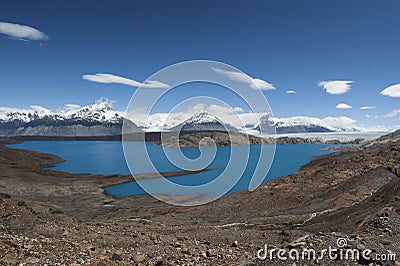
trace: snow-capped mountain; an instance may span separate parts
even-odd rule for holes
[[[224,132],[228,131],[232,132],[233,131],[238,131],[238,129],[231,125],[227,123],[223,122],[213,115],[206,112],[202,112],[198,114],[191,117],[178,125],[174,127],[170,128],[170,131],[224,131]]]
[[[261,130],[265,133],[274,133],[274,127],[277,134],[315,132],[338,132],[347,131],[354,132],[359,130],[355,128],[345,128],[334,126],[329,125],[329,121],[322,121],[324,120],[308,117],[300,117],[302,116],[287,118],[277,118],[267,114],[260,118],[260,122],[254,125],[253,128],[255,130]]]
[[[124,121],[130,126],[130,131],[137,132],[141,130],[133,122],[125,120],[120,113],[112,110],[111,102],[102,100],[98,100],[95,104],[83,107],[78,109],[65,112],[53,113],[48,110],[26,110],[22,111],[14,110],[0,114],[0,136],[100,136],[117,135],[121,134]]]
[[[276,132],[278,134],[290,133],[313,132],[331,132],[336,130],[327,126],[324,126],[302,121],[286,121],[278,118],[274,118],[270,115],[266,115],[260,118],[260,122],[253,127],[254,130],[262,131],[262,133],[269,134]]]

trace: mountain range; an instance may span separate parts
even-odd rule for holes
[[[342,128],[325,125],[320,122],[313,123],[306,119],[299,119],[277,118],[265,113],[256,124],[247,124],[243,128],[236,127],[229,123],[223,121],[212,114],[202,111],[186,119],[176,120],[174,125],[166,125],[162,118],[154,120],[149,124],[140,123],[133,119],[130,120],[125,118],[123,112],[113,111],[111,102],[99,100],[94,104],[72,110],[60,112],[52,112],[46,109],[22,110],[11,109],[0,114],[0,136],[104,136],[121,135],[123,123],[129,127],[129,132],[170,131],[217,131],[246,132],[256,134],[262,130],[263,133],[273,133],[275,128],[276,133],[326,132],[358,131],[354,128]]]
[[[111,105],[108,101],[99,101],[94,104],[67,112],[53,113],[46,110],[40,110],[22,111],[14,110],[0,114],[0,136],[89,136],[109,136],[121,134],[122,126],[125,121],[132,131],[142,131],[134,123],[126,120],[117,112],[112,110]]]

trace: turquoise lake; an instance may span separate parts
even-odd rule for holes
[[[71,173],[114,174],[130,174],[123,152],[122,143],[117,141],[27,141],[20,144],[7,145],[11,147],[36,151],[58,155],[67,160],[48,169],[66,171]],[[309,162],[313,156],[321,155],[333,152],[321,149],[329,145],[323,144],[277,144],[274,160],[268,174],[263,183],[298,171],[301,166]],[[208,167],[209,171],[189,175],[175,176],[168,179],[174,183],[189,186],[194,186],[204,184],[213,180],[223,171],[229,160],[231,152],[231,147],[217,147],[216,156]],[[250,145],[250,157],[246,167],[240,179],[228,193],[248,189],[249,183],[256,166],[261,145]],[[146,147],[153,163],[159,172],[180,171],[181,169],[170,162],[163,152],[163,147],[147,142]],[[115,197],[123,197],[146,193],[136,181],[110,186],[105,188],[105,192]],[[143,156],[134,156],[135,166],[134,173],[151,173],[155,170],[144,167]],[[179,191],[165,191],[164,186],[157,187],[158,178],[147,180],[143,180],[139,182],[151,182],[157,193],[172,195],[181,195]],[[196,159],[200,154],[199,147],[180,148],[182,152],[187,158]],[[130,142],[130,148],[135,151],[136,145],[144,145],[139,142]],[[248,149],[248,146],[235,146],[234,149]],[[165,149],[178,149],[165,147]]]

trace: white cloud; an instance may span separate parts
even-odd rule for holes
[[[23,40],[40,41],[44,41],[48,40],[49,37],[44,33],[32,27],[18,24],[4,22],[0,22],[0,33],[3,34],[19,39]]]
[[[228,77],[229,79],[243,83],[247,83],[252,89],[269,90],[275,90],[275,89],[274,85],[268,82],[258,78],[253,78],[241,72],[229,71],[216,68],[212,67],[213,70],[217,73]]]
[[[79,109],[81,106],[76,104],[65,104],[63,109],[66,111],[71,111]]]
[[[391,86],[390,86],[381,91],[380,94],[385,96],[394,97],[396,98],[400,97],[400,84],[396,84]]]
[[[322,88],[329,94],[336,95],[343,94],[347,92],[352,88],[350,87],[353,82],[354,81],[339,80],[335,80],[337,81],[321,81],[317,84]]]
[[[293,90],[288,90],[287,89],[286,94],[294,94],[297,92]]]
[[[400,111],[398,108],[397,110],[393,110],[390,112],[386,114],[381,116],[381,117],[390,118],[397,116],[399,113],[400,115]]]
[[[82,76],[83,79],[86,80],[99,83],[108,84],[119,84],[131,86],[136,87],[142,86],[144,88],[161,88],[165,89],[170,87],[170,86],[164,83],[157,81],[150,80],[145,82],[146,83],[141,83],[137,81],[123,77],[117,76],[112,74],[98,73],[96,74],[87,74]]]
[[[244,112],[243,108],[241,107],[234,107],[233,110],[238,113]]]
[[[377,119],[382,118],[395,118],[396,120],[398,119],[394,117],[398,116],[400,113],[400,109],[397,109],[393,110],[388,113],[382,115],[378,115],[374,116],[368,115],[368,118],[372,118]]]
[[[354,126],[357,121],[351,118],[345,116],[341,116],[339,117],[328,117],[321,119],[322,123],[333,127],[348,128],[354,127]]]
[[[31,106],[32,110],[39,112],[46,113],[51,113],[51,110],[48,109],[44,107],[37,105],[33,105]]]
[[[341,103],[335,106],[337,107],[335,108],[340,109],[350,109],[353,107],[345,103]]]
[[[370,110],[375,109],[375,106],[364,106],[360,107],[360,110]]]

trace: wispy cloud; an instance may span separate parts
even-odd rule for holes
[[[396,98],[400,97],[400,84],[396,84],[391,86],[390,86],[381,91],[380,94],[385,96],[394,97]]]
[[[293,90],[288,90],[287,89],[286,94],[294,94],[297,92]]]
[[[170,87],[170,86],[164,83],[157,81],[150,80],[143,83],[134,80],[119,76],[111,74],[103,73],[98,73],[96,74],[87,74],[82,76],[83,79],[86,80],[99,83],[108,84],[119,84],[131,86],[135,87],[139,87],[141,86],[144,88],[160,88],[165,89]]]
[[[0,33],[18,39],[23,40],[40,41],[44,41],[48,40],[49,37],[43,32],[39,30],[29,26],[11,23],[5,22],[0,22]]]
[[[381,115],[372,116],[370,115],[366,115],[366,117],[371,118],[377,119],[382,118],[393,118],[400,114],[400,109],[397,109],[393,110],[388,113]]]
[[[65,104],[63,110],[67,111],[71,111],[79,109],[81,106],[77,104]]]
[[[351,91],[351,83],[352,85],[353,81],[340,80],[337,80],[333,81],[321,81],[317,84],[322,88],[328,93],[333,95],[337,95],[347,93],[350,89]]]
[[[360,107],[360,110],[370,110],[375,109],[375,106],[364,106]]]
[[[38,112],[49,113],[52,111],[44,107],[37,105],[32,105],[31,108],[36,111]]]
[[[392,110],[392,111],[386,114],[381,116],[381,117],[390,118],[397,116],[399,113],[400,115],[400,109],[395,109],[397,110]]]
[[[335,108],[340,109],[350,109],[353,107],[345,103],[341,103],[335,106],[337,107]]]
[[[230,79],[236,81],[244,83],[247,83],[252,89],[269,90],[275,90],[275,89],[274,85],[264,80],[258,78],[254,78],[247,75],[241,72],[231,71],[216,68],[212,67],[213,70],[217,73],[226,76]]]

